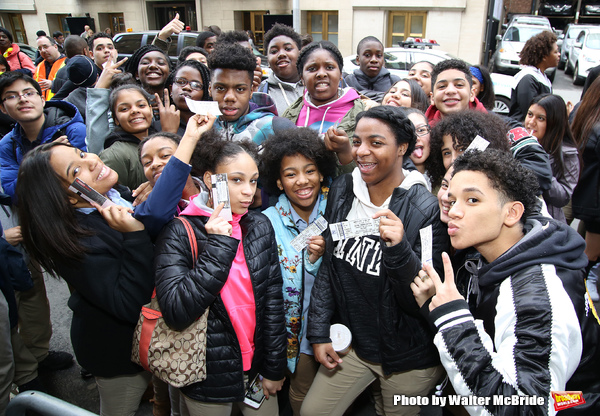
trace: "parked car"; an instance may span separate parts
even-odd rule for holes
[[[113,42],[118,52],[118,60],[122,59],[126,57],[130,57],[135,51],[141,47],[151,43],[159,31],[153,31],[118,33],[113,38]],[[199,32],[182,32],[178,35],[174,33],[171,37],[171,43],[168,50],[168,54],[172,62],[176,62],[180,52],[184,47],[196,45],[196,38]]]
[[[572,46],[565,72],[567,74],[573,73],[573,84],[578,85],[583,85],[590,69],[596,66],[600,63],[600,28],[594,28],[592,29],[585,29],[580,32]]]
[[[556,0],[542,0],[539,7],[538,13],[543,16],[573,16],[575,9],[573,1]]]
[[[434,65],[444,60],[455,58],[454,56],[444,51],[432,49],[409,48],[393,47],[384,49],[385,67],[393,74],[401,78],[406,78],[410,68],[415,62],[426,61]],[[494,112],[501,114],[507,115],[510,107],[510,101],[512,81],[512,76],[497,74],[491,74],[492,81],[494,86],[496,97]],[[344,58],[344,73],[351,73],[360,66],[356,64],[356,55],[352,55]]]
[[[564,69],[573,44],[574,44],[576,37],[578,36],[582,29],[600,27],[596,25],[588,25],[568,24],[563,33],[564,36],[561,50],[561,54],[558,66],[558,69]]]
[[[548,18],[544,16],[526,15],[519,14],[512,15],[508,23],[501,26],[505,29],[514,24],[523,24],[544,26],[550,30],[552,30],[551,24]]]
[[[587,16],[596,16],[600,15],[600,1],[596,0],[582,0],[581,9],[581,14]]]
[[[132,55],[134,51],[143,46],[151,43],[155,37],[159,32],[158,30],[151,31],[119,33],[113,37],[113,41],[118,53],[119,60]],[[195,46],[197,37],[200,32],[185,31],[171,36],[171,43],[168,50],[168,54],[173,64],[176,63],[178,56],[182,49],[188,46]],[[254,55],[261,58],[261,65],[263,72],[263,79],[270,73],[267,57],[261,54],[257,49],[253,50]]]
[[[412,64],[422,61],[430,62],[434,65],[443,60],[454,58],[454,56],[446,52],[433,49],[429,49],[396,47],[384,48],[385,67],[394,74],[402,78],[406,77]],[[344,63],[343,72],[350,73],[360,68],[356,61],[356,55],[352,55],[344,58]]]
[[[492,58],[491,63],[490,72],[495,72],[513,75],[520,71],[521,67],[519,63],[520,57],[520,53],[524,46],[527,40],[545,30],[550,30],[546,25],[535,25],[516,22],[508,27],[503,36],[498,35],[496,39],[500,42],[499,47]],[[549,68],[545,73],[552,82],[555,76],[556,68]]]

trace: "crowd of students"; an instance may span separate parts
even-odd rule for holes
[[[371,35],[357,44],[358,69],[348,75],[343,70],[343,56],[329,41],[307,42],[291,28],[278,23],[264,35],[264,48],[272,73],[264,80],[246,32],[202,31],[195,47],[184,48],[174,68],[167,52],[171,36],[185,27],[176,16],[149,44],[120,62],[110,36],[102,33],[66,37],[63,56],[52,38],[43,35],[37,40],[42,62],[33,70],[13,66],[20,53],[9,32],[0,27],[0,51],[12,61],[0,59],[0,106],[4,136],[0,143],[0,174],[3,190],[0,320],[1,344],[0,413],[4,412],[12,382],[22,391],[43,388],[36,371],[55,371],[73,363],[69,354],[47,351],[51,331],[41,269],[66,281],[70,288],[71,340],[82,374],[94,376],[100,394],[100,415],[134,415],[152,377],[131,361],[131,344],[141,308],[154,291],[167,325],[181,331],[208,311],[206,379],[177,389],[153,377],[155,415],[229,415],[236,407],[245,415],[277,415],[288,401],[294,415],[342,415],[369,385],[378,415],[415,415],[420,405],[398,405],[396,398],[445,394],[540,397],[517,407],[490,402],[464,405],[469,414],[554,414],[552,391],[582,391],[586,404],[564,411],[591,415],[600,409],[600,325],[593,303],[599,300],[592,280],[600,252],[600,150],[600,79],[593,80],[571,117],[563,99],[553,94],[544,70],[557,65],[556,38],[546,31],[527,42],[520,57],[525,68],[515,77],[510,118],[492,114],[494,94],[488,70],[457,59],[415,63],[404,80],[384,69],[383,44]],[[373,229],[337,240],[328,228],[298,251],[291,241],[322,217],[330,224],[369,220]],[[232,220],[223,217],[223,204],[213,200],[211,177],[226,173]],[[79,178],[115,204],[102,208],[68,189]],[[336,322],[347,326],[352,336],[351,348],[343,353],[333,348],[329,327]],[[259,374],[266,399],[257,410],[242,402],[254,375]],[[220,116],[195,114],[188,100],[216,102]],[[198,256],[194,259],[186,226],[177,217],[187,218],[197,240]],[[47,346],[36,356],[29,332],[42,333]],[[568,225],[573,218],[581,219],[584,238]],[[40,315],[25,314],[29,304]]]

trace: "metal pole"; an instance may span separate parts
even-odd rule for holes
[[[37,391],[27,391],[17,395],[10,401],[6,411],[6,416],[23,416],[27,414],[27,410],[32,410],[37,414],[48,416],[97,416],[97,415],[79,407],[44,393]]]
[[[301,33],[301,26],[300,5],[300,0],[293,0],[293,27],[296,32]]]

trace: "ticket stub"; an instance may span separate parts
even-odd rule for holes
[[[466,152],[470,150],[475,150],[484,151],[489,145],[489,141],[483,138],[479,135],[477,135],[474,140],[473,140],[465,151]]]
[[[421,246],[421,259],[422,265],[428,264],[433,268],[432,251],[432,224],[426,227],[419,230],[420,234]]]
[[[212,193],[213,206],[216,208],[219,204],[224,203],[225,204],[219,215],[228,221],[232,221],[232,214],[229,195],[227,174],[218,174],[214,175],[211,175]]]
[[[308,245],[308,241],[310,237],[319,235],[327,229],[328,222],[324,218],[323,216],[320,216],[303,231],[291,241],[291,245],[297,252],[301,252]]]
[[[366,235],[379,235],[379,229],[380,219],[364,218],[341,222],[329,225],[333,241],[337,241],[350,238],[359,237]]]
[[[206,115],[210,113],[215,116],[223,115],[220,111],[218,106],[218,102],[214,101],[196,101],[189,98],[185,96],[185,100],[189,110],[197,114]]]
[[[69,190],[80,196],[87,201],[91,203],[93,202],[99,205],[104,208],[115,205],[112,201],[92,188],[79,178],[76,178],[69,187]]]

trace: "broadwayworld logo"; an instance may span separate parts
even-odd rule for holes
[[[554,392],[554,390],[551,394],[554,400],[554,407],[556,411],[558,411],[577,406],[585,403],[585,399],[584,399],[581,391],[560,391]]]

